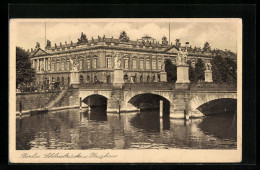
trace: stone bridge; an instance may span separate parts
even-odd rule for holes
[[[105,88],[94,88],[96,87],[80,88],[79,91],[79,96],[83,101],[84,103],[88,104],[88,101],[94,96],[101,96],[106,99],[107,105],[107,112],[118,112],[120,108],[120,112],[129,111],[135,111],[139,109],[138,107],[134,106],[130,101],[137,98],[141,96],[149,95],[155,98],[157,97],[156,102],[159,106],[159,101],[162,100],[169,108],[169,116],[173,118],[185,118],[186,116],[199,117],[204,115],[198,108],[203,105],[212,101],[223,99],[236,99],[237,95],[236,90],[222,90],[218,89],[210,90],[212,89],[194,90],[183,90],[181,91],[174,89],[174,87],[167,85],[163,85],[161,88],[157,86],[148,86],[144,90],[143,85],[135,85],[134,88],[129,86],[121,89],[114,89],[109,87]],[[142,88],[139,87],[142,86]]]

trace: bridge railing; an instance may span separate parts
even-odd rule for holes
[[[226,83],[210,83],[200,82],[202,83],[191,84],[191,90],[194,91],[209,91],[207,90],[216,91],[236,91],[237,89],[237,88],[236,84]]]
[[[124,89],[129,90],[147,90],[151,89],[162,90],[174,90],[175,87],[173,83],[162,82],[159,82],[155,83],[125,83],[124,88]]]

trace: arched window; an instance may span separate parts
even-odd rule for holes
[[[81,76],[80,74],[80,84],[83,84],[84,79],[82,74]]]
[[[128,81],[128,75],[126,73],[124,76],[124,80],[127,81]]]
[[[107,75],[107,83],[108,83],[112,82],[110,80],[110,75]]]
[[[153,82],[155,82],[155,75],[153,75]]]
[[[137,63],[136,59],[133,59],[133,69],[136,69],[137,67]]]
[[[140,69],[143,69],[144,67],[144,60],[142,58],[140,61]]]
[[[111,68],[111,57],[106,57],[106,68]]]
[[[149,70],[150,68],[150,60],[148,59],[146,59],[146,69]]]
[[[158,82],[160,82],[160,74],[158,74],[157,77]]]
[[[148,74],[147,78],[147,82],[151,81],[150,80],[150,76]]]
[[[98,81],[96,74],[94,77],[94,82],[97,83]]]
[[[93,68],[97,68],[97,57],[96,57],[94,58],[93,59]]]

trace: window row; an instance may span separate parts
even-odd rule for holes
[[[52,62],[47,59],[41,59],[39,60],[33,60],[32,67],[36,69],[36,71],[50,71],[67,70],[71,70],[72,68],[70,61],[58,61]],[[160,70],[162,66],[162,61],[160,60],[159,59],[157,63],[156,61],[158,60],[143,59],[137,60],[138,59],[133,59],[132,62],[132,68],[130,69],[141,69],[154,70],[158,69]],[[98,62],[97,63],[97,58],[93,58],[92,61],[92,65],[91,63],[91,59],[87,59],[85,63],[84,62],[83,60],[79,60],[79,70],[94,68],[97,68]],[[122,68],[127,69],[131,68],[130,67],[129,59],[124,58],[122,62]],[[112,61],[111,57],[107,57],[105,63],[106,61],[106,68],[112,68]]]

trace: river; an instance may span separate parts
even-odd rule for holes
[[[51,112],[44,114],[29,116],[16,119],[16,146],[17,150],[43,150],[47,149],[64,150],[99,149],[169,149],[173,148],[192,149],[236,149],[237,145],[236,122],[236,115],[233,113],[226,113],[208,116],[196,119],[184,120],[170,119],[166,117],[162,118],[159,117],[159,111],[141,111],[141,113],[131,113],[111,114],[106,113],[105,108],[92,108],[91,112],[85,111],[83,112],[78,109],[73,109]]]

